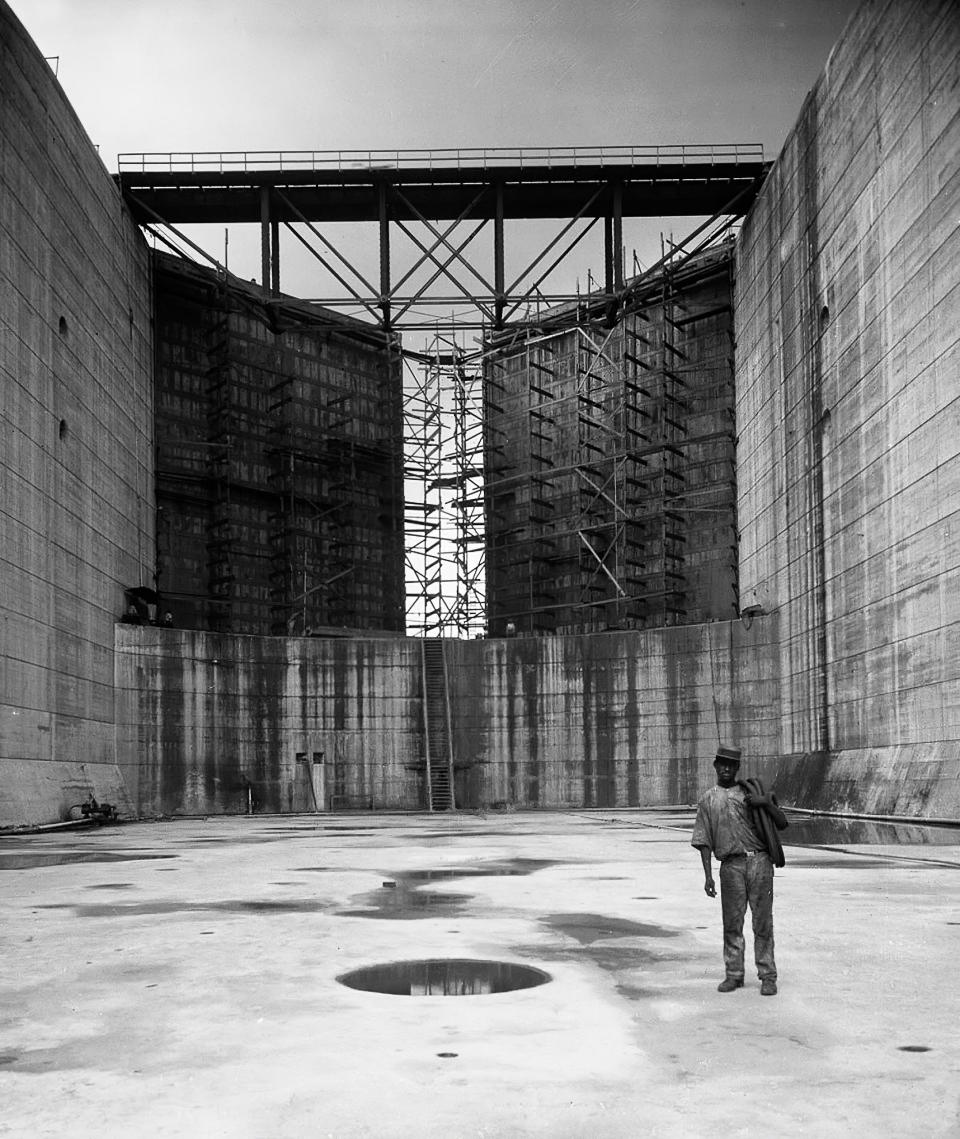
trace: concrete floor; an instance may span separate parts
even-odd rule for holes
[[[0,1135],[78,1137],[478,1137],[959,1136],[960,1060],[956,967],[960,952],[960,831],[828,828],[797,822],[786,835],[819,845],[787,847],[788,866],[778,873],[775,904],[780,996],[761,999],[754,977],[738,992],[721,996],[720,903],[704,896],[698,855],[688,846],[691,812],[597,811],[474,815],[213,818],[0,838],[2,1005],[0,1028]],[[550,972],[552,982],[523,991],[459,997],[410,997],[358,991],[338,984],[337,976],[358,966],[420,958],[471,958],[531,964]]]

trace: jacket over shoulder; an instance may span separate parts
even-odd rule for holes
[[[770,811],[765,805],[755,807],[751,806],[751,818],[758,835],[761,839],[775,867],[783,867],[786,862],[781,841],[778,832],[778,825]],[[762,782],[757,778],[750,778],[737,781],[749,796],[763,796],[765,792]],[[772,791],[769,798],[782,817],[775,795]],[[785,822],[784,827],[790,824]]]

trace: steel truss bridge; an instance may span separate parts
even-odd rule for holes
[[[272,295],[280,294],[280,227],[286,227],[340,283],[342,295],[314,300],[326,308],[349,308],[388,332],[427,327],[419,313],[424,308],[469,304],[477,316],[471,326],[499,330],[532,302],[560,305],[579,298],[545,293],[539,287],[594,226],[603,224],[603,295],[613,303],[627,288],[621,254],[623,218],[674,216],[737,218],[747,212],[769,168],[759,144],[576,148],[286,151],[121,154],[116,181],[136,220],[163,240],[171,232],[209,260],[215,261],[176,228],[188,224],[258,224],[261,231],[261,286]],[[516,219],[560,219],[560,230],[511,280],[506,276],[505,221]],[[325,232],[325,224],[374,223],[379,242],[374,257],[379,273],[365,274]],[[401,232],[417,249],[415,265],[398,275],[392,269],[393,238]],[[468,249],[485,228],[490,242],[484,266],[478,266]]]
[[[484,626],[484,346],[488,338],[544,309],[568,310],[573,324],[598,318],[611,329],[667,264],[673,266],[723,235],[748,211],[770,167],[759,144],[574,148],[147,153],[119,155],[118,187],[138,223],[181,257],[186,247],[229,280],[227,268],[177,227],[201,224],[260,226],[261,285],[266,303],[282,309],[280,235],[299,241],[339,285],[339,296],[310,298],[324,324],[338,311],[354,329],[361,322],[403,359],[408,628],[426,635],[476,635]],[[622,258],[624,218],[685,216],[707,219],[638,277],[626,278]],[[549,292],[550,275],[588,234],[603,226],[603,278],[582,295]],[[507,276],[506,221],[553,220],[556,232],[534,253],[525,245],[523,272]],[[464,351],[457,336],[468,329],[482,329],[480,352]],[[361,241],[334,241],[342,223],[355,223]],[[431,334],[422,351],[409,346],[407,332]]]

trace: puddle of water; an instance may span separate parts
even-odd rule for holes
[[[133,883],[119,882],[115,883],[93,884],[84,887],[89,890],[102,890],[125,889],[133,888]]]
[[[98,851],[35,851],[12,854],[0,852],[0,870],[17,870],[82,863],[104,863],[143,860],[163,860],[177,858],[172,854],[123,853]]]
[[[918,1045],[907,1045],[903,1046],[899,1046],[898,1050],[911,1053],[923,1053],[931,1051],[930,1047]]]
[[[560,932],[575,939],[582,945],[589,945],[598,940],[628,937],[669,938],[677,936],[677,932],[655,924],[634,922],[629,920],[596,914],[553,914],[540,919],[543,923]]]
[[[485,995],[516,991],[540,986],[552,980],[550,974],[534,967],[511,963],[464,959],[431,959],[416,961],[404,961],[362,968],[337,977],[339,983],[356,990],[403,996],[438,996],[451,997]]]

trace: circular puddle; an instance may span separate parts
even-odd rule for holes
[[[357,990],[402,996],[444,996],[453,997],[503,993],[536,987],[552,980],[550,974],[530,966],[504,962],[464,959],[428,959],[395,962],[358,969],[336,977],[339,983]]]

